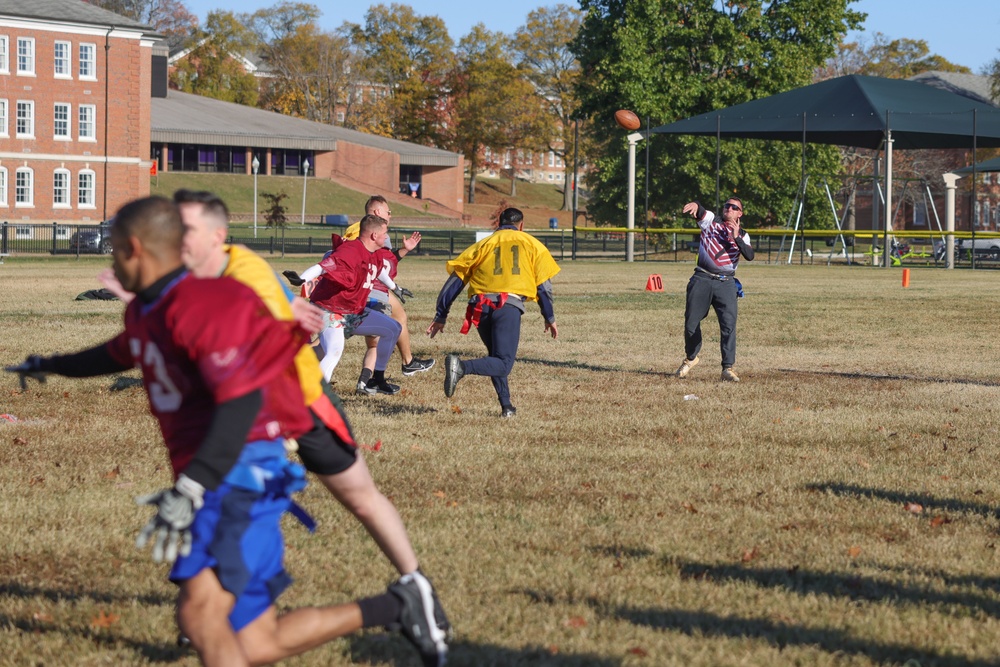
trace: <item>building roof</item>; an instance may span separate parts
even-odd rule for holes
[[[992,98],[991,86],[989,77],[980,75],[940,71],[928,71],[911,77],[910,80],[915,81],[957,94],[975,101],[997,106]]]
[[[151,98],[151,142],[156,143],[182,143],[330,151],[335,150],[340,141],[397,153],[402,165],[431,166],[458,166],[460,155],[452,152],[297,118],[238,104],[221,101],[206,97],[170,90],[166,98]]]
[[[12,16],[55,21],[61,23],[75,23],[136,29],[146,33],[156,34],[151,26],[90,4],[81,0],[0,0],[0,16]]]

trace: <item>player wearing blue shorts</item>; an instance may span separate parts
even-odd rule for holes
[[[174,486],[138,500],[155,508],[157,513],[139,535],[140,547],[152,539],[154,560],[175,561],[170,577],[181,587],[177,608],[178,624],[207,666],[265,664],[281,660],[365,627],[398,625],[421,652],[425,665],[443,665],[445,652],[420,640],[430,634],[431,598],[398,581],[384,594],[346,604],[293,610],[278,617],[274,602],[290,581],[282,563],[281,515],[293,507],[290,495],[304,485],[304,471],[284,457],[284,437],[301,435],[313,427],[291,359],[305,340],[296,324],[275,320],[251,289],[229,278],[198,280],[186,272],[180,258],[184,230],[177,207],[167,199],[152,197],[129,203],[118,212],[111,229],[114,272],[123,288],[138,295],[126,309],[124,332],[106,343],[68,356],[32,357],[10,371],[42,380],[47,372],[82,378],[141,367],[151,409],[160,426],[176,479]]]

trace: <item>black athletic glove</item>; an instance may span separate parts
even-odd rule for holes
[[[8,372],[16,373],[19,375],[20,385],[22,390],[27,390],[27,378],[31,378],[43,384],[46,380],[47,373],[41,369],[42,361],[42,357],[35,355],[30,355],[25,361],[18,365],[14,366],[9,366],[4,369]]]
[[[286,270],[281,273],[283,274],[292,286],[298,287],[304,284],[306,282],[294,271],[290,270]]]
[[[193,540],[190,528],[197,512],[203,505],[204,487],[182,474],[178,479],[174,487],[136,498],[137,505],[155,505],[157,512],[141,531],[136,542],[138,548],[145,548],[151,537],[155,537],[152,554],[153,560],[158,563],[164,561],[172,564],[178,555],[185,556],[190,554]]]
[[[410,298],[414,298],[414,294],[409,290],[400,286],[397,284],[395,288],[392,291],[395,296],[400,300],[400,302],[405,304],[406,301],[404,297]]]

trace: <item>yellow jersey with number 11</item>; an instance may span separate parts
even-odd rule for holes
[[[504,293],[521,295],[532,301],[537,301],[537,286],[554,277],[560,270],[547,248],[531,235],[521,231],[509,229],[501,229],[466,249],[461,255],[446,264],[447,271],[467,283],[469,296],[492,293]]]

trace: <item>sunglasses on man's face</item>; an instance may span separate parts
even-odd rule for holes
[[[742,212],[742,208],[739,206],[735,204],[730,203],[726,203],[725,205],[724,203],[724,209],[733,209],[739,212]]]

